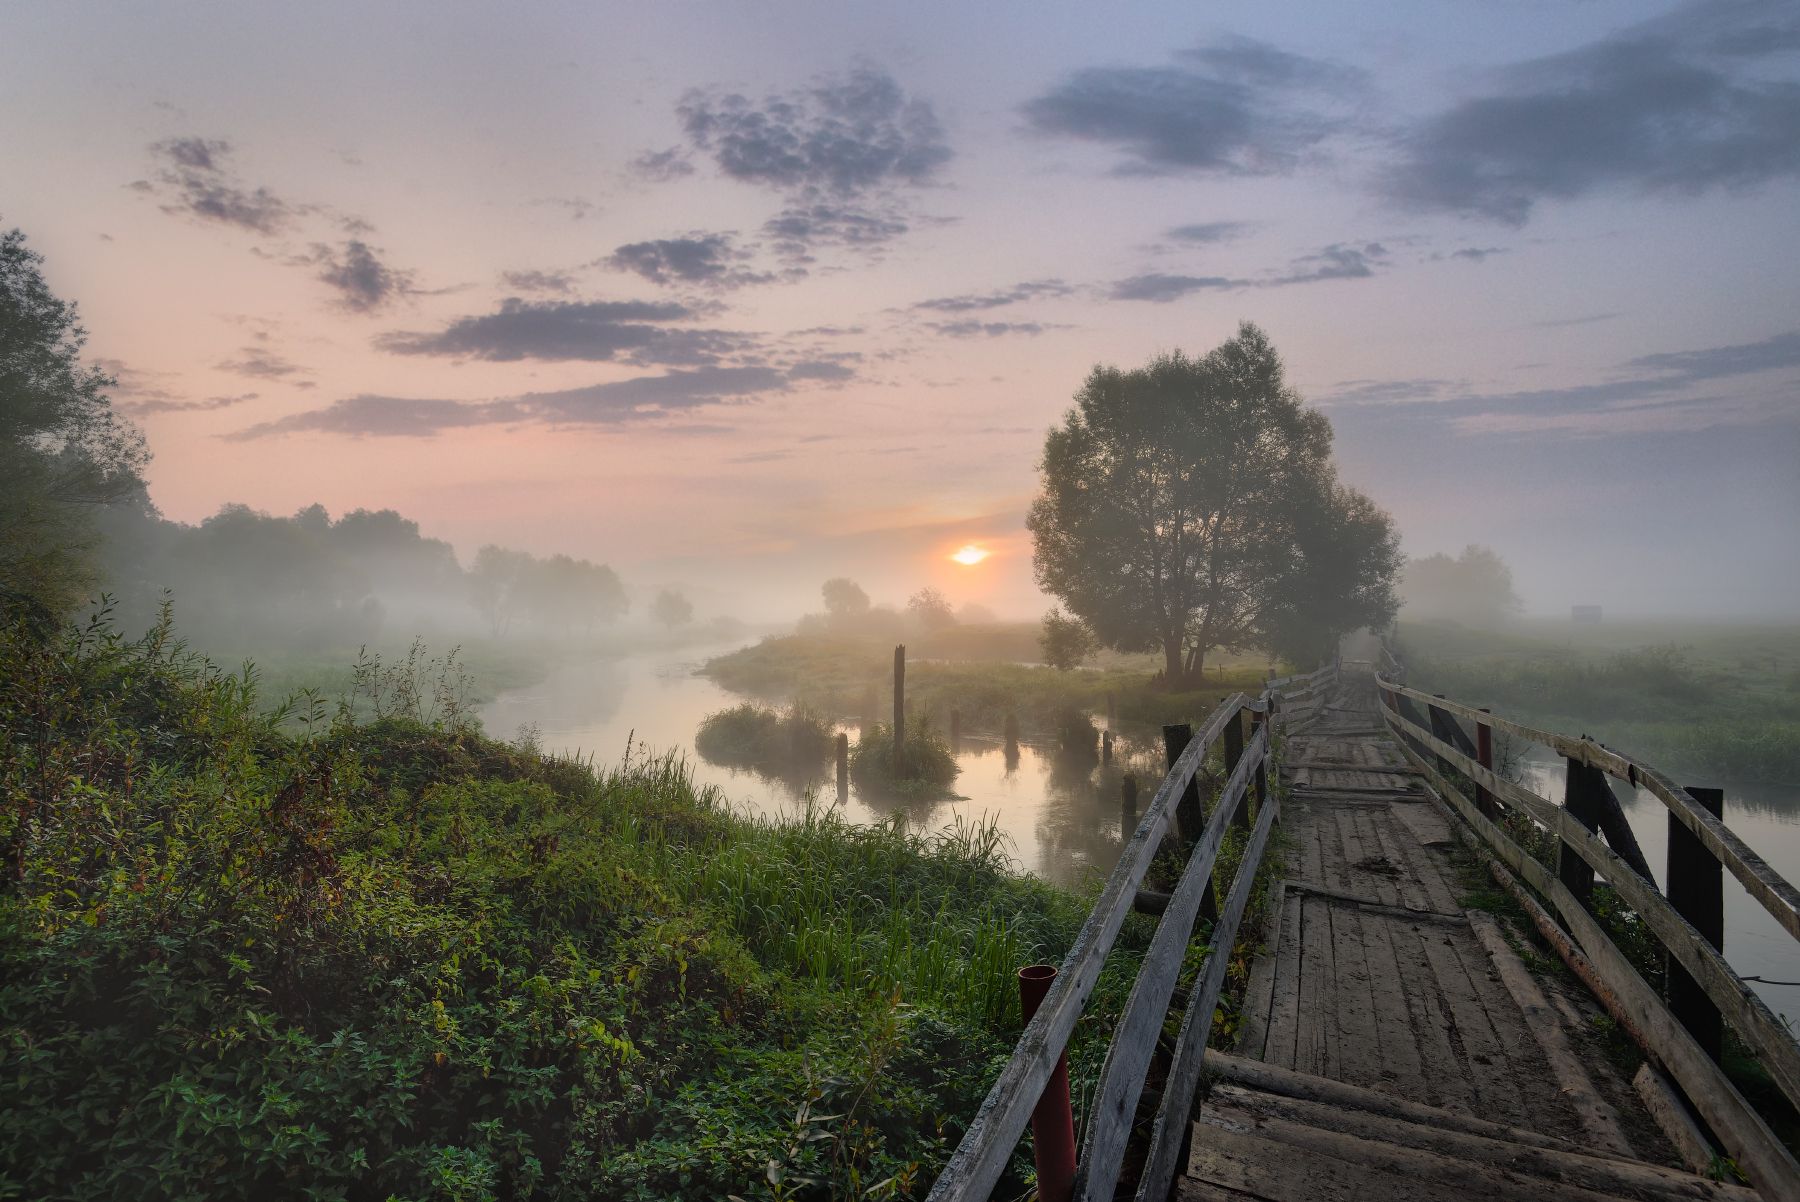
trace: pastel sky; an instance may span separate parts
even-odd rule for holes
[[[792,611],[829,575],[848,574],[893,600],[926,583],[1015,614],[1040,612],[1023,525],[1044,435],[1096,362],[1132,366],[1165,349],[1205,352],[1250,318],[1282,349],[1294,387],[1333,418],[1342,475],[1392,511],[1413,554],[1487,542],[1507,558],[1533,608],[1593,602],[1642,613],[1800,614],[1800,6],[1786,0],[1284,3],[432,3],[13,4],[0,45],[0,224],[23,228],[122,383],[115,398],[148,432],[152,497],[168,517],[197,522],[228,500],[281,512],[394,506],[468,555],[488,541],[607,560],[638,584],[684,582],[723,604]],[[946,558],[968,540],[996,553],[974,569]]]

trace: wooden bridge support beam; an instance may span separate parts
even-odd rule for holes
[[[1224,728],[1222,741],[1225,779],[1229,779],[1242,758],[1245,742],[1244,717],[1247,710],[1240,710]],[[1239,806],[1234,812],[1232,821],[1234,825],[1247,829],[1252,822],[1248,806]]]
[[[1570,757],[1566,762],[1564,802],[1566,812],[1590,832],[1597,831],[1599,824],[1600,803],[1593,788],[1592,770]],[[1560,881],[1586,910],[1593,910],[1592,891],[1596,872],[1569,843],[1559,841],[1557,869]]]
[[[1723,866],[1677,816],[1670,814],[1667,866],[1667,898],[1671,906],[1717,949],[1722,951],[1724,927],[1723,896]],[[1671,1012],[1680,1020],[1704,1051],[1717,1063],[1722,1055],[1723,1025],[1720,1011],[1696,980],[1671,956],[1667,957],[1666,998]],[[1691,787],[1684,790],[1697,804],[1716,817],[1723,817],[1723,789]]]

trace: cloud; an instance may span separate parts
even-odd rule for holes
[[[1074,290],[1060,279],[1022,282],[1009,288],[986,293],[967,294],[930,299],[913,304],[912,309],[952,313],[978,311],[1001,307],[1032,299],[1068,296]]]
[[[632,362],[694,365],[715,363],[720,357],[752,348],[753,339],[727,331],[667,326],[698,315],[695,309],[682,303],[639,301],[532,301],[507,297],[494,313],[458,318],[437,333],[397,332],[377,340],[382,349],[401,354],[463,357],[505,362],[525,359],[603,361],[621,358]]]
[[[242,348],[237,358],[225,360],[216,364],[217,369],[252,378],[272,380],[281,380],[291,376],[310,374],[307,369],[291,362],[276,353],[258,346],[247,346]]]
[[[1296,259],[1289,273],[1264,282],[1264,286],[1278,286],[1330,280],[1367,278],[1375,275],[1375,267],[1389,256],[1386,248],[1375,241],[1358,247],[1341,244],[1332,244],[1315,253]]]
[[[998,337],[1014,334],[1037,335],[1049,329],[1060,328],[1036,322],[985,322],[973,319],[962,319],[948,322],[929,323],[929,328],[941,336],[957,338]]]
[[[314,246],[313,257],[321,266],[318,278],[339,292],[339,306],[356,313],[371,313],[383,308],[394,299],[414,291],[414,273],[394,268],[383,262],[378,251],[361,240],[351,239],[335,250],[322,244]]]
[[[1686,351],[1648,355],[1629,360],[1624,366],[1628,369],[1666,374],[1687,383],[1800,366],[1800,330],[1756,342]]]
[[[695,169],[684,148],[673,147],[660,151],[645,151],[634,158],[629,165],[630,172],[642,178],[654,182],[666,182],[694,174]]]
[[[1532,328],[1560,328],[1578,326],[1616,319],[1622,315],[1618,312],[1603,312],[1570,318],[1544,320],[1531,323]]]
[[[1166,303],[1199,291],[1236,289],[1247,286],[1247,281],[1222,277],[1202,277],[1165,273],[1146,273],[1117,281],[1111,287],[1110,298],[1116,300],[1143,301]]]
[[[1232,240],[1240,236],[1251,228],[1250,223],[1234,221],[1220,221],[1184,225],[1168,229],[1166,236],[1173,240],[1197,244],[1210,244]]]
[[[1480,262],[1491,256],[1507,253],[1506,248],[1492,247],[1464,247],[1451,252],[1449,257],[1469,260],[1475,262]]]
[[[1073,138],[1112,147],[1124,156],[1117,169],[1122,174],[1202,173],[1247,176],[1287,173],[1345,123],[1326,111],[1366,88],[1362,74],[1340,64],[1293,55],[1251,39],[1233,38],[1178,54],[1175,64],[1153,67],[1101,67],[1079,70],[1022,108],[1028,127],[1041,134]]]
[[[797,262],[809,261],[814,250],[824,245],[871,251],[908,232],[908,224],[896,211],[822,202],[788,207],[765,223],[762,230],[778,252]]]
[[[557,271],[520,270],[501,272],[500,280],[507,288],[522,292],[567,294],[573,290],[575,282],[572,273]]]
[[[116,406],[119,411],[134,417],[140,417],[175,412],[193,412],[214,411],[232,407],[257,398],[259,394],[254,392],[232,395],[216,396],[198,400],[180,400],[165,398],[120,401]]]
[[[156,177],[161,187],[139,180],[131,186],[141,191],[159,191],[170,199],[162,206],[165,211],[237,227],[263,234],[277,233],[305,208],[294,206],[262,187],[248,189],[231,177],[225,168],[233,147],[226,140],[179,136],[152,145],[151,154],[163,164]]]
[[[644,241],[621,245],[603,262],[614,269],[629,271],[660,285],[688,284],[719,288],[732,288],[772,282],[776,275],[745,270],[740,265],[752,256],[736,247],[731,234],[711,233],[679,238]]]
[[[1411,404],[1441,400],[1456,386],[1453,382],[1433,377],[1390,380],[1351,380],[1339,382],[1331,392],[1315,399],[1321,405],[1378,405]]]
[[[866,66],[795,92],[768,95],[758,104],[741,95],[692,90],[683,97],[676,110],[692,147],[710,155],[718,169],[732,178],[782,191],[851,199],[898,185],[927,184],[952,154],[930,103],[908,96],[890,75]]]
[[[300,412],[222,436],[231,441],[245,441],[286,434],[314,432],[361,437],[429,437],[448,430],[482,426],[535,424],[552,426],[613,427],[662,422],[708,405],[739,403],[788,391],[797,383],[840,380],[851,373],[840,365],[807,362],[784,369],[771,366],[703,367],[561,390],[531,393],[485,401],[462,401],[363,394],[343,399],[323,408]]]
[[[1403,157],[1382,181],[1390,197],[1414,209],[1445,211],[1522,226],[1539,203],[1619,190],[1686,195],[1722,187],[1747,187],[1800,174],[1800,85],[1769,60],[1800,48],[1800,10],[1788,0],[1699,0],[1566,53],[1525,62],[1501,71],[1486,94],[1472,96],[1417,126],[1405,140]]]

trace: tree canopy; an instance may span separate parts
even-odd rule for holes
[[[1399,587],[1408,616],[1454,620],[1470,626],[1494,627],[1523,607],[1515,591],[1510,568],[1498,554],[1488,547],[1471,543],[1455,558],[1443,553],[1407,560]]]
[[[17,229],[0,234],[0,593],[61,613],[80,603],[93,580],[92,552],[97,538],[94,510],[127,501],[148,507],[141,473],[148,456],[141,433],[114,412],[106,391],[116,382],[102,371],[80,362],[86,336],[74,304],[57,299],[41,276],[42,257],[28,248]]]
[[[1060,425],[1048,434],[1041,463],[1042,489],[1029,514],[1037,581],[1108,646],[1127,651],[1159,650],[1170,686],[1198,676],[1208,650],[1268,647],[1307,626],[1318,640],[1392,615],[1391,579],[1396,558],[1390,520],[1364,496],[1337,483],[1331,461],[1331,425],[1286,386],[1281,358],[1260,328],[1245,322],[1235,336],[1201,358],[1169,353],[1134,371],[1095,367]]]

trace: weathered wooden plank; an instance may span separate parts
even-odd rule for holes
[[[1800,1164],[1638,975],[1624,955],[1561,882],[1476,809],[1473,803],[1435,774],[1427,762],[1415,756],[1414,763],[1425,769],[1435,788],[1471,828],[1470,838],[1479,840],[1552,903],[1612,993],[1616,1006],[1641,1032],[1749,1180],[1768,1197],[1800,1197]]]
[[[1525,1125],[1526,1112],[1510,1074],[1507,1057],[1481,999],[1477,983],[1470,976],[1454,944],[1458,932],[1419,929],[1418,933],[1426,958],[1454,1022],[1453,1045],[1461,1043],[1461,1068],[1473,1085],[1479,1112],[1490,1118],[1516,1125]]]
[[[1518,806],[1552,831],[1604,877],[1704,990],[1724,1016],[1757,1052],[1785,1095],[1800,1106],[1800,1045],[1755,992],[1742,982],[1709,941],[1670,906],[1667,900],[1563,809],[1486,769],[1442,743],[1430,748],[1508,804]]]
[[[1383,1081],[1383,1053],[1376,1022],[1376,1002],[1371,983],[1371,971],[1364,952],[1363,917],[1358,906],[1339,904],[1327,908],[1337,970],[1335,1015],[1338,1079],[1373,1087]]]
[[[1236,693],[1222,703],[1163,780],[1060,969],[1059,974],[928,1196],[936,1202],[976,1202],[986,1199],[1002,1173],[1071,1034],[1152,859],[1173,818],[1173,805],[1227,720],[1233,720],[1245,697]]]
[[[1194,847],[1145,955],[1112,1038],[1096,1086],[1079,1157],[1075,1194],[1084,1199],[1111,1199],[1158,1032],[1164,1023],[1204,893],[1211,891],[1211,877],[1221,843],[1237,808],[1244,804],[1254,759],[1266,751],[1267,738],[1259,732],[1221,791],[1219,799]],[[1230,935],[1221,916],[1218,925],[1226,939]],[[1258,824],[1266,839],[1268,821]]]
[[[1271,886],[1270,897],[1271,910],[1267,945],[1252,962],[1244,1003],[1243,1020],[1236,1047],[1239,1054],[1260,1058],[1264,1055],[1272,1015],[1279,949],[1287,891],[1279,880]]]
[[[1281,923],[1275,957],[1274,1000],[1271,1009],[1264,1058],[1271,1063],[1290,1068],[1294,1066],[1297,1055],[1301,945],[1300,922],[1303,895],[1283,882],[1276,886],[1284,898],[1280,911]]]
[[[1371,929],[1379,929],[1388,940],[1398,967],[1411,1032],[1430,1088],[1430,1099],[1439,1106],[1464,1113],[1477,1113],[1476,1093],[1448,1036],[1452,1026],[1451,1014],[1435,980],[1420,940],[1420,924],[1397,921],[1370,925]]]
[[[1369,1085],[1384,1092],[1415,1099],[1425,1099],[1433,1096],[1425,1074],[1417,1039],[1413,1032],[1406,990],[1387,928],[1390,924],[1366,919],[1359,924],[1363,960],[1369,974],[1370,1001],[1380,1059],[1379,1070]]]
[[[1300,897],[1302,912],[1301,933],[1300,1020],[1296,1047],[1295,1070],[1333,1077],[1337,1072],[1336,1035],[1332,1014],[1336,1004],[1335,989],[1337,974],[1326,898],[1306,893]]]
[[[1718,819],[1695,804],[1678,785],[1656,769],[1587,740],[1529,727],[1452,701],[1440,701],[1440,706],[1528,741],[1542,743],[1566,757],[1585,762],[1628,784],[1648,790],[1686,825],[1790,934],[1800,940],[1800,892]],[[1401,696],[1429,699],[1429,695],[1383,680],[1381,686]]]

